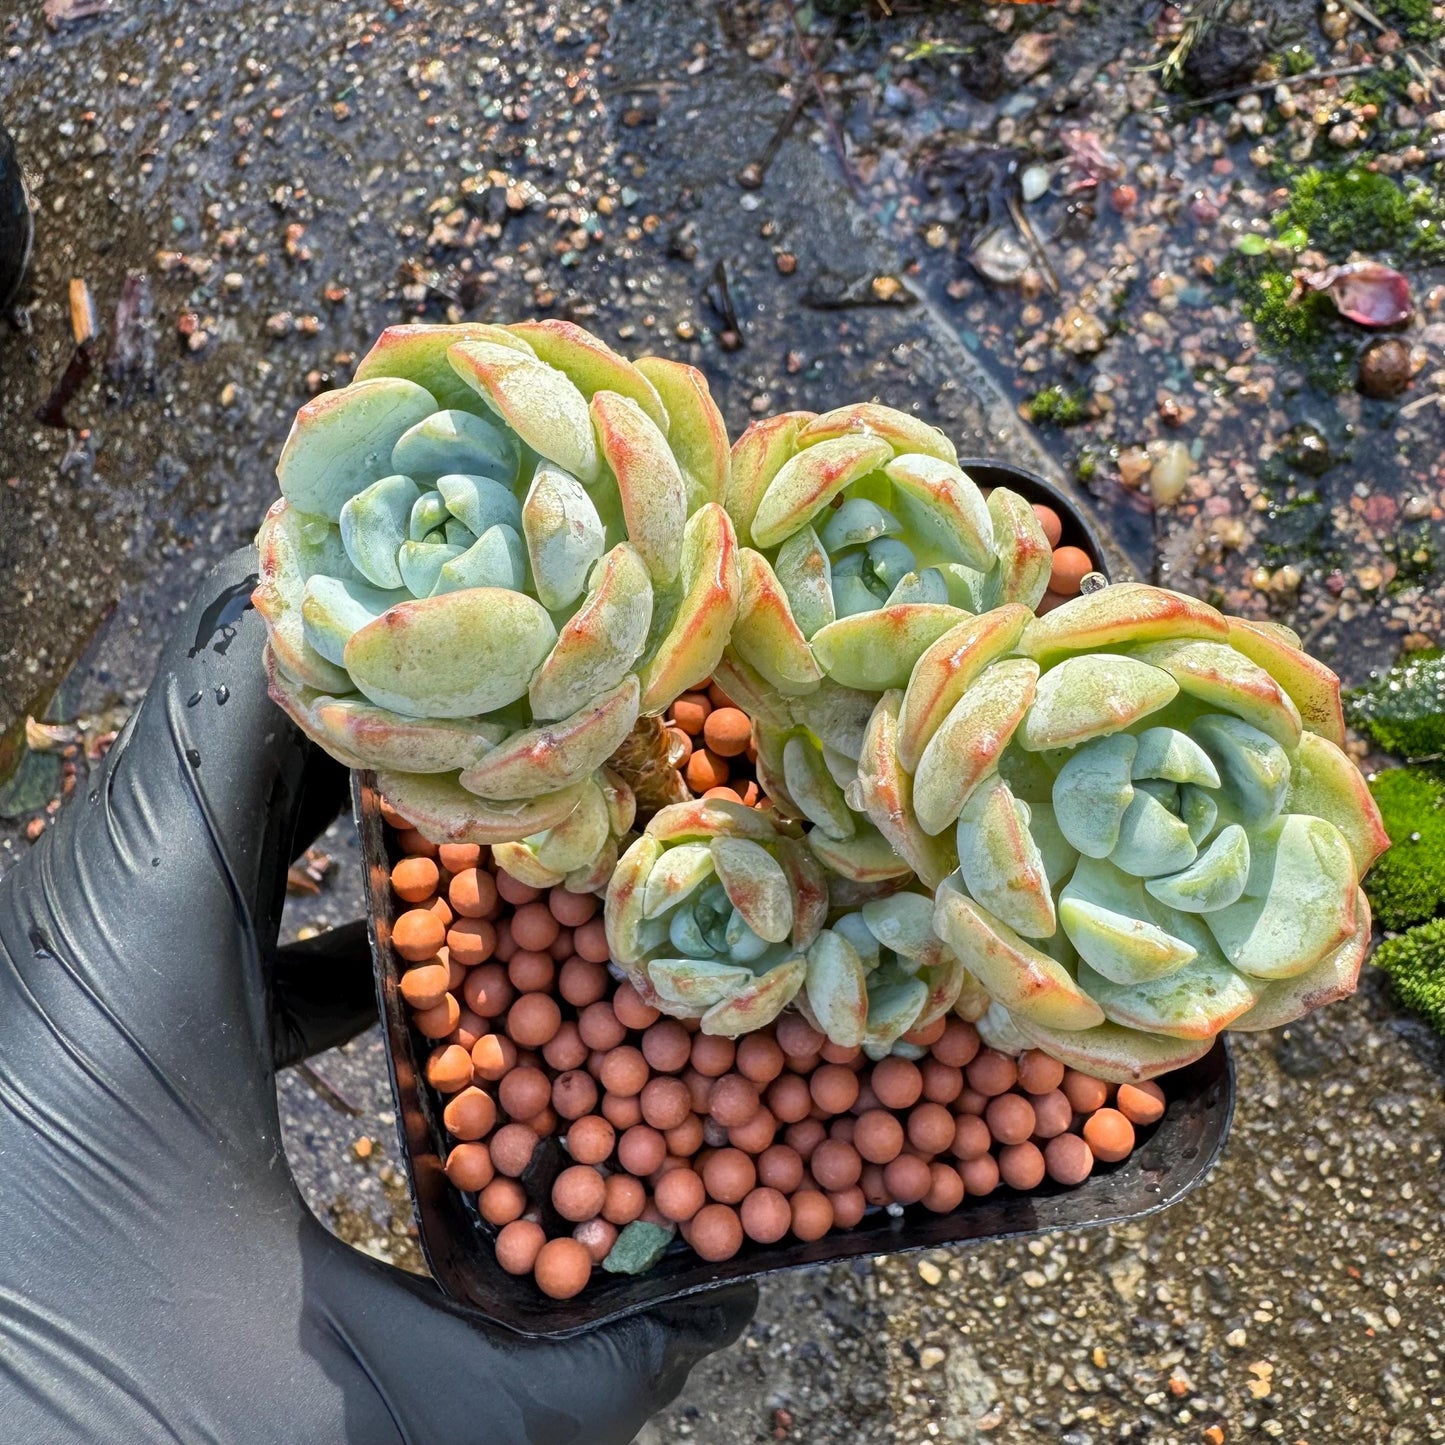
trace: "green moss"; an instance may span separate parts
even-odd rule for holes
[[[1397,999],[1431,1025],[1437,1032],[1445,1034],[1445,919],[1438,919],[1414,928],[1400,936],[1385,940],[1374,952],[1374,963],[1389,975]]]
[[[1235,254],[1220,269],[1220,280],[1233,285],[1240,309],[1253,324],[1259,344],[1269,352],[1296,362],[1305,372],[1311,383],[1324,390],[1339,391],[1350,383],[1351,362],[1332,302],[1322,293],[1312,293],[1294,301],[1295,284],[1291,272],[1262,257]]]
[[[1385,928],[1397,930],[1434,917],[1445,910],[1445,775],[1428,768],[1389,769],[1377,775],[1369,785],[1393,844],[1372,869],[1365,882],[1376,920]]]
[[[1433,16],[1434,0],[1385,0],[1380,9],[1381,16],[1398,28],[1408,39],[1419,42],[1428,42],[1445,35],[1445,25]]]
[[[1413,587],[1427,587],[1435,583],[1439,561],[1439,549],[1429,524],[1421,523],[1416,528],[1408,529],[1385,541],[1382,550],[1397,563],[1397,571],[1385,590],[1390,596]]]
[[[1077,481],[1081,484],[1087,484],[1097,476],[1099,464],[1098,456],[1092,449],[1086,448],[1079,452],[1074,462],[1074,474]]]
[[[1312,50],[1304,44],[1297,42],[1288,46],[1274,56],[1273,60],[1276,70],[1286,75],[1293,76],[1305,73],[1314,68],[1316,63]]]
[[[1272,218],[1278,234],[1301,231],[1313,246],[1339,259],[1357,251],[1428,262],[1445,259],[1445,203],[1432,187],[1415,181],[1404,188],[1386,175],[1357,166],[1340,169],[1306,168],[1293,179],[1290,199]]]
[[[1026,402],[1030,418],[1037,425],[1053,425],[1061,428],[1076,425],[1087,419],[1088,414],[1087,395],[1081,392],[1069,391],[1056,385],[1040,391]]]
[[[1345,698],[1350,722],[1373,739],[1380,748],[1412,761],[1445,759],[1445,654],[1432,650],[1413,653],[1369,685],[1352,691]]]

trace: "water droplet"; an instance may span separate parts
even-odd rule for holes
[[[229,688],[223,684],[215,688],[215,697],[218,704],[223,706],[228,700],[230,695]]]
[[[97,803],[99,799],[99,789],[91,789],[87,796],[87,800],[89,804],[93,805]]]
[[[185,754],[186,758],[189,764],[194,768],[199,768],[201,761],[200,752],[194,748],[187,748]]]
[[[187,707],[193,707],[200,703],[204,694],[198,690],[187,699]]]
[[[159,867],[161,862],[160,857],[152,857],[151,864],[152,867]]]
[[[1080,591],[1084,594],[1089,594],[1100,591],[1109,585],[1108,578],[1100,572],[1095,571],[1086,574],[1080,581]]]

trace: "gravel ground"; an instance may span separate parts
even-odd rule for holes
[[[0,25],[0,112],[17,137],[38,206],[38,264],[0,368],[0,734],[43,706],[77,654],[84,658],[57,705],[99,741],[141,694],[169,619],[213,559],[248,538],[272,493],[272,462],[293,410],[313,391],[345,378],[359,350],[390,320],[545,313],[575,317],[624,347],[660,350],[704,366],[735,430],[756,412],[868,394],[926,409],[960,444],[1058,471],[969,336],[884,211],[851,193],[815,113],[783,142],[759,189],[738,186],[736,172],[762,156],[800,84],[744,11],[676,0],[331,6],[299,0],[285,20],[235,0],[196,6],[140,0],[52,33],[29,0]],[[1236,1131],[1225,1162],[1204,1188],[1165,1215],[1113,1231],[840,1266],[769,1281],[749,1336],[696,1372],[681,1399],[640,1437],[659,1442],[998,1440],[1093,1445],[1114,1441],[1422,1442],[1445,1438],[1439,1327],[1445,1268],[1441,1159],[1445,1052],[1370,980],[1357,998],[1277,1037],[1241,1042]],[[279,1081],[293,1167],[315,1210],[352,1243],[419,1268],[375,1032]],[[32,421],[72,357],[67,286],[85,280],[102,323],[90,373],[55,428]],[[340,826],[319,844],[334,862],[317,895],[296,898],[292,931],[351,918],[360,908],[354,835]],[[38,804],[0,830],[0,870],[47,815]],[[115,309],[128,275],[148,298],[149,321],[117,323]],[[1094,43],[1113,54],[1123,7],[1102,7]]]

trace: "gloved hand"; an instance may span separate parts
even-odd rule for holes
[[[256,554],[236,553],[210,576],[163,657],[153,687],[99,769],[29,854],[0,881],[0,1439],[33,1442],[387,1442],[602,1445],[628,1441],[647,1416],[676,1395],[694,1362],[738,1336],[756,1304],[755,1288],[717,1292],[558,1343],[527,1342],[447,1301],[432,1284],[386,1266],[335,1240],[308,1212],[284,1163],[273,1068],[346,1038],[374,1014],[368,957],[276,950],[287,863],[331,820],[344,798],[345,773],[310,746],[266,696],[260,660],[265,628],[247,605]]]

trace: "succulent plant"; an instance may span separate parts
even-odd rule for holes
[[[876,693],[905,684],[916,656],[961,617],[1011,601],[1034,607],[1048,586],[1051,549],[1030,503],[1008,489],[997,488],[987,498],[957,465],[955,449],[939,430],[905,414],[877,404],[859,404],[816,415],[804,412],[782,414],[753,424],[734,446],[725,503],[741,541],[742,601],[729,649],[782,695],[808,694],[826,677],[845,687]]]
[[[763,1027],[790,1005],[837,1044],[862,1047],[874,1058],[886,1055],[905,1032],[931,1022],[961,1004],[971,1018],[987,1008],[987,998],[953,953],[932,933],[932,897],[854,882],[827,874],[787,822],[725,801],[705,800],[672,805],[660,811],[619,861],[607,894],[605,915],[610,951],[647,1001],[672,1016],[700,1019],[703,1033],[735,1036]]]
[[[514,325],[398,326],[385,331],[348,386],[319,396],[300,410],[277,465],[282,495],[260,530],[261,575],[254,599],[268,626],[272,694],[308,733],[344,763],[378,769],[391,805],[440,837],[524,844],[547,874],[620,834],[614,787],[598,772],[636,723],[709,675],[726,642],[741,594],[736,539],[722,502],[729,462],[725,429],[700,372],[656,357],[630,363],[576,325],[547,321]]]
[[[1220,1030],[1272,1028],[1352,990],[1369,939],[1369,909],[1358,881],[1389,841],[1360,772],[1344,752],[1338,680],[1284,628],[1228,617],[1191,598],[1149,586],[1120,583],[1080,597],[1037,619],[1021,607],[1004,607],[960,623],[922,653],[905,691],[886,694],[874,714],[860,767],[859,799],[936,895],[934,927],[995,1002],[980,1027],[1000,1047],[1036,1046],[1077,1067],[1120,1080],[1152,1076],[1200,1057]]]

